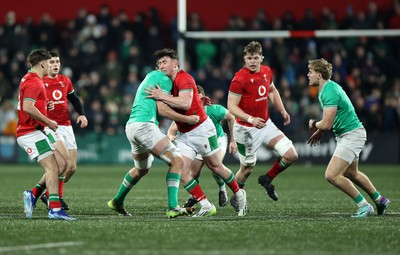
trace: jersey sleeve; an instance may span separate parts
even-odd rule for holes
[[[22,100],[30,100],[35,102],[37,101],[41,90],[37,88],[37,84],[32,80],[30,80],[26,82],[25,87],[25,92],[24,92]]]
[[[322,95],[322,99],[324,107],[325,108],[333,107],[337,107],[339,103],[339,94],[337,90],[337,88],[334,88],[336,87],[329,84],[324,90],[324,92]]]
[[[241,95],[243,94],[243,88],[241,80],[238,76],[239,75],[235,75],[231,83],[230,87],[229,92],[234,94]]]
[[[65,76],[65,82],[67,85],[67,94],[70,94],[74,92],[74,88],[72,83],[70,79],[69,78]]]
[[[191,76],[185,74],[180,77],[180,81],[177,83],[176,83],[178,87],[178,91],[181,92],[190,91],[194,91],[194,86],[195,88],[196,84],[194,80]]]

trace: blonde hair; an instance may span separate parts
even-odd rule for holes
[[[323,58],[319,59],[310,60],[308,61],[309,65],[308,64],[309,69],[313,69],[315,72],[320,73],[321,73],[321,75],[324,80],[328,80],[331,78],[332,74],[332,64]]]

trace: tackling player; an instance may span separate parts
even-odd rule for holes
[[[204,105],[204,100],[206,96],[203,86],[197,85],[200,100],[203,102],[204,108],[206,111],[207,116],[209,116],[213,123],[216,129],[217,133],[217,138],[220,150],[221,159],[224,159],[228,145],[227,135],[222,128],[222,124],[223,120],[227,120],[230,134],[229,151],[230,153],[235,154],[237,151],[237,146],[235,141],[233,132],[233,128],[235,121],[234,117],[226,108],[221,105],[216,104],[208,105]],[[219,201],[219,206],[221,207],[225,206],[228,202],[228,198],[224,180],[217,174],[213,173],[213,177],[218,185],[219,187],[219,191],[218,195]],[[199,182],[201,171],[204,165],[204,162],[201,155],[197,154],[190,171],[193,178]],[[171,140],[175,140],[177,129],[176,123],[172,123],[172,124],[168,131],[168,135]],[[193,197],[192,197],[182,206],[186,208],[189,207],[193,207],[198,201]]]
[[[169,219],[188,214],[185,208],[178,207],[178,193],[179,185],[183,163],[181,155],[175,146],[166,135],[161,132],[159,128],[159,115],[175,121],[180,121],[192,125],[196,124],[199,120],[199,116],[195,115],[190,115],[186,116],[173,111],[169,106],[162,102],[146,97],[145,86],[158,86],[162,88],[163,93],[169,94],[172,87],[172,81],[162,72],[155,70],[146,75],[139,87],[136,94],[129,119],[126,125],[126,134],[131,146],[132,154],[134,162],[134,167],[126,175],[115,197],[108,202],[108,207],[124,216],[131,216],[131,214],[124,209],[124,201],[126,196],[133,187],[139,182],[141,178],[147,174],[151,167],[154,158],[153,155],[162,160],[169,165],[169,169],[167,173],[166,179],[168,198],[168,207],[166,214]]]
[[[224,181],[231,189],[236,196],[238,201],[238,216],[244,216],[247,212],[247,207],[246,194],[244,190],[240,189],[231,171],[223,165],[219,152],[216,130],[211,120],[206,114],[202,103],[199,98],[194,78],[179,68],[177,55],[175,51],[171,49],[163,49],[155,52],[157,60],[157,67],[169,77],[173,80],[173,97],[165,95],[160,88],[148,87],[147,92],[150,97],[165,102],[179,112],[186,115],[196,114],[200,116],[200,122],[195,125],[189,125],[183,122],[176,122],[179,130],[175,141],[178,148],[182,154],[184,165],[181,180],[186,190],[197,199],[201,206],[200,211],[193,217],[204,217],[216,214],[216,209],[214,205],[209,202],[197,181],[191,176],[190,172],[191,166],[197,154],[202,156],[205,163],[212,172],[222,177]]]

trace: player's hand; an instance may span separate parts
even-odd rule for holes
[[[290,116],[286,111],[282,111],[284,112],[281,112],[281,114],[284,119],[284,124],[285,126],[289,124],[290,124],[291,121]]]
[[[172,142],[173,141],[175,141],[176,137],[176,136],[171,134],[167,134],[168,139]]]
[[[164,94],[161,88],[157,85],[154,85],[157,87],[153,87],[149,84],[147,88],[145,88],[145,92],[149,95],[145,97],[148,98],[152,98],[156,100],[161,100]]]
[[[49,111],[54,110],[55,106],[54,105],[54,101],[47,101],[47,110],[51,110]]]
[[[266,120],[263,119],[259,117],[253,117],[253,120],[251,124],[255,127],[259,129],[260,129],[266,126]]]
[[[207,96],[205,96],[201,99],[203,100],[203,104],[204,106],[208,106],[212,105],[211,99]]]
[[[49,128],[55,132],[56,132],[58,127],[58,123],[56,121],[49,119],[50,120],[46,123]]]
[[[309,129],[311,130],[316,129],[313,127],[313,123],[315,120],[314,119],[310,119],[309,122]]]
[[[237,150],[237,145],[235,141],[236,140],[231,140],[229,144],[229,153],[234,154],[232,155],[236,154]]]
[[[87,119],[84,115],[80,115],[77,119],[76,123],[81,125],[79,126],[82,128],[83,128],[87,127],[88,123],[88,121]]]
[[[187,117],[185,122],[190,125],[194,125],[198,123],[200,121],[200,117],[197,115],[192,115],[188,116],[185,117]]]
[[[315,131],[309,139],[307,143],[308,144],[311,146],[315,146],[320,144],[320,141],[324,134],[324,132],[323,131],[318,129],[319,130]]]

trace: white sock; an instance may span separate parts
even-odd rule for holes
[[[204,199],[199,202],[202,208],[203,207],[209,208],[213,206],[212,205],[208,200],[207,197],[206,199]]]
[[[357,205],[359,208],[364,206],[367,205],[368,205],[368,203],[365,198],[364,199],[357,203]]]
[[[377,205],[380,201],[382,197],[380,194],[374,201]]]
[[[227,192],[225,185],[219,187],[220,191]]]

